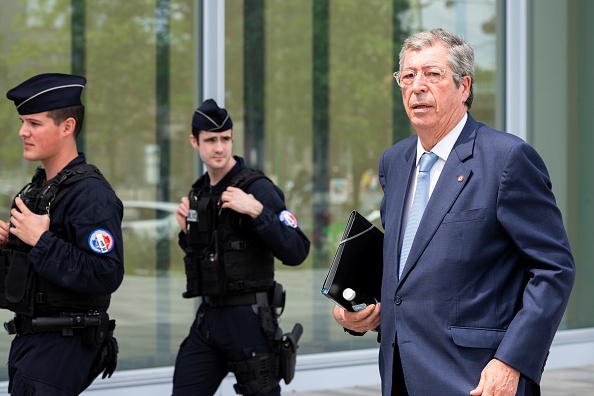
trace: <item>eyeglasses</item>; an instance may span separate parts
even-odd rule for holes
[[[400,87],[409,86],[413,84],[418,74],[423,74],[425,81],[426,81],[432,84],[437,84],[441,82],[442,78],[445,73],[449,73],[456,76],[461,76],[458,74],[445,69],[433,68],[428,68],[421,71],[415,72],[412,70],[404,70],[400,72],[394,72],[393,75],[397,83]]]

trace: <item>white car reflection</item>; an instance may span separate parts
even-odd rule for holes
[[[176,219],[175,212],[179,204],[175,203],[158,201],[123,201],[124,209],[124,216],[122,224],[122,229],[124,233],[130,232],[132,235],[144,238],[167,239],[176,238],[180,230],[180,227]]]

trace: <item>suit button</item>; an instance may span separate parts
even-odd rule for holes
[[[396,296],[394,300],[395,304],[397,305],[401,305],[402,301],[401,297],[397,296]]]

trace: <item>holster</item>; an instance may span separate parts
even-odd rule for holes
[[[101,343],[96,346],[101,346],[101,352],[93,373],[93,378],[97,376],[103,371],[102,378],[111,377],[117,366],[117,359],[119,351],[119,346],[116,338],[113,336],[116,325],[114,320],[109,320],[100,326],[102,334],[96,334],[90,342],[98,342],[102,338]],[[85,343],[88,341],[85,337]]]
[[[279,362],[279,377],[288,385],[294,377],[296,366],[296,358],[298,345],[298,341],[302,334],[303,330],[301,323],[296,323],[291,333],[284,334],[281,343]]]
[[[268,339],[276,360],[277,380],[283,379],[287,385],[291,382],[295,374],[298,343],[303,331],[303,326],[299,323],[296,324],[291,332],[283,334],[281,329],[278,325],[278,318],[284,309],[286,294],[281,284],[276,283],[272,291],[271,301],[270,305],[262,303],[256,304],[253,308],[257,307],[257,311],[260,318],[261,326]]]
[[[92,326],[88,326],[84,327],[83,334],[84,344],[93,348],[97,348],[103,344],[108,334],[109,330],[109,326],[110,322],[108,314],[105,312],[97,312],[96,314],[99,320],[98,325]]]
[[[278,369],[276,356],[273,354],[259,354],[247,360],[236,362],[232,362],[228,363],[229,370],[234,373],[238,378],[240,375],[243,380],[238,379],[238,383],[233,385],[237,394],[248,395],[258,392],[263,393],[268,392],[275,388],[278,384],[279,380],[276,375]]]

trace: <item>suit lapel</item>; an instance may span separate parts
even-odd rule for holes
[[[473,153],[477,124],[469,113],[467,122],[448,158],[425,210],[407,260],[401,280],[410,272],[429,243],[448,212],[471,177],[472,173],[471,165],[465,162]]]

